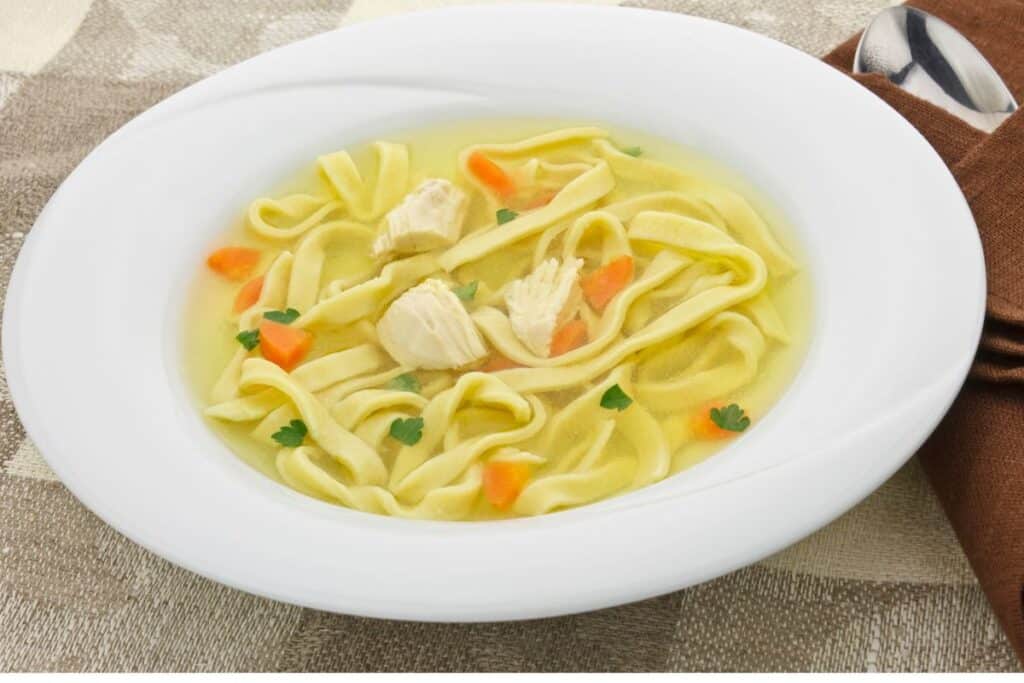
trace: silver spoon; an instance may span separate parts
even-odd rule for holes
[[[875,17],[865,30],[858,45],[853,64],[853,73],[880,73],[901,88],[954,114],[980,130],[991,132],[1019,107],[1012,94],[997,72],[973,44],[951,26],[934,16],[915,8],[900,6],[884,10]]]

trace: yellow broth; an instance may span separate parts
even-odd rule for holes
[[[747,200],[797,266],[793,273],[769,277],[761,293],[771,301],[789,336],[788,344],[767,338],[753,379],[712,399],[714,405],[738,404],[755,426],[794,378],[807,347],[811,318],[809,277],[794,233],[779,210],[739,175],[681,145],[635,131],[609,127],[611,143],[621,149],[640,147],[639,159],[658,162],[684,174],[733,191]],[[459,168],[459,152],[473,145],[511,143],[567,126],[563,121],[507,120],[466,121],[395,133],[385,139],[407,146],[409,163],[406,192],[427,178],[444,178],[471,192],[462,240],[476,231],[501,230],[494,223],[494,201],[467,184],[464,170]],[[238,350],[238,317],[231,309],[241,282],[228,280],[203,265],[198,268],[188,296],[183,358],[185,373],[201,409],[211,406],[210,391]],[[708,401],[681,401],[677,405],[644,407],[639,400],[627,410],[648,410],[672,447],[667,474],[675,474],[707,458],[736,440],[699,438],[693,434],[694,413],[708,409]],[[448,276],[457,283],[479,281],[480,297],[529,272],[538,237],[534,235],[455,269]],[[207,418],[208,425],[247,463],[277,481],[283,481],[276,463],[282,445],[252,434],[259,420],[238,422]],[[579,448],[563,447],[560,452],[536,453],[547,461],[530,467],[530,482],[573,471],[587,455],[581,451],[604,414],[596,407],[597,418],[582,421],[580,433],[565,432],[549,443],[582,444]],[[263,257],[255,273],[263,273],[281,250],[294,250],[304,235],[289,240],[269,239],[254,234],[243,206],[237,218],[211,246],[242,245],[260,248]],[[508,414],[483,406],[466,404],[444,429],[456,429],[463,440],[512,427]],[[381,264],[369,264],[365,255],[345,244],[335,244],[324,253],[321,286],[368,270],[378,272]],[[315,342],[306,362],[370,341],[358,324],[312,326]],[[276,198],[298,193],[335,198],[337,194],[315,163],[298,171],[267,195]],[[530,393],[542,401],[548,412],[548,421],[609,374],[604,372],[580,385]],[[657,183],[623,179],[589,210],[666,188]],[[425,397],[430,401],[473,367],[459,370],[415,371]],[[641,459],[635,445],[616,430],[588,467],[618,459]],[[483,520],[529,513],[494,507],[481,490],[456,519]],[[374,154],[369,143],[349,149],[356,167],[369,179],[376,171]],[[312,459],[325,471],[347,486],[353,484],[345,467],[322,455]],[[389,470],[403,444],[386,438],[378,454]],[[650,302],[653,320],[680,302],[679,296]],[[637,262],[648,264],[660,249],[647,244],[635,244]],[[570,147],[547,158],[552,163],[561,163],[579,151]],[[533,453],[545,439],[533,438],[513,446]],[[688,332],[654,346],[662,348],[685,341]],[[591,256],[601,246],[583,241],[578,248]],[[387,307],[385,301],[365,322],[372,326]],[[337,497],[307,488],[305,492],[339,504]],[[684,366],[712,344],[696,346]],[[626,363],[656,352],[652,347],[628,358]],[[411,509],[418,501],[408,496],[396,503]],[[496,448],[477,456],[477,463],[495,457]],[[625,480],[610,495],[618,495],[632,489]],[[558,255],[562,240],[556,238],[547,254]],[[427,509],[408,516],[442,518]],[[266,389],[244,387],[238,395],[250,395]],[[378,231],[382,221],[378,218],[365,224]],[[712,358],[699,361],[712,368],[720,361]],[[620,411],[608,410],[606,418],[616,420]],[[680,370],[667,362],[666,373]],[[556,503],[544,512],[563,508]],[[332,216],[346,218],[344,209]],[[741,304],[730,308],[745,313]],[[730,352],[721,351],[723,364]],[[471,311],[480,302],[468,302]]]

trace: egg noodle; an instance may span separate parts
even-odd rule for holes
[[[370,248],[387,215],[420,180],[407,145],[379,141],[373,145],[375,161],[360,168],[344,150],[319,157],[316,164],[327,192],[256,199],[248,209],[246,229],[275,247],[256,302],[238,315],[237,331],[256,329],[267,311],[296,310],[291,327],[319,334],[332,331],[341,342],[311,355],[289,371],[263,357],[260,348],[239,347],[209,391],[206,415],[214,420],[247,425],[251,438],[273,450],[279,479],[300,492],[362,511],[418,519],[453,520],[535,515],[592,502],[658,482],[718,446],[695,426],[694,416],[714,405],[722,409],[757,379],[766,352],[792,343],[771,286],[794,275],[798,267],[754,207],[734,190],[631,150],[621,151],[601,127],[561,129],[513,143],[472,145],[459,151],[455,183],[476,207],[453,246],[377,259]],[[602,309],[582,304],[578,314],[586,328],[585,342],[558,355],[538,355],[517,336],[505,304],[506,284],[526,276],[550,259],[582,261],[585,273],[628,255],[636,274]],[[485,369],[482,363],[451,370],[427,370],[399,365],[382,345],[376,324],[395,299],[430,277],[454,288],[473,283],[474,295],[463,303],[490,356],[505,359],[503,366]],[[512,502],[490,511],[485,494],[486,466],[506,462],[525,474]],[[502,169],[521,191],[542,201],[520,201],[510,219],[495,219],[511,200],[473,172],[474,154]],[[273,435],[298,420],[306,428],[300,443],[283,447]],[[422,419],[418,440],[394,438],[395,425],[416,417]],[[325,278],[330,253],[347,252],[345,273]],[[741,406],[762,415],[766,399]],[[415,376],[413,387],[395,380]]]

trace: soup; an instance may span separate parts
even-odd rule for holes
[[[637,133],[535,121],[479,121],[402,133],[388,140],[323,155],[270,196],[257,198],[212,250],[192,289],[185,333],[186,368],[209,424],[240,457],[269,476],[307,495],[362,511],[418,519],[477,520],[536,515],[582,505],[651,485],[704,459],[750,430],[780,396],[798,368],[809,333],[808,280],[782,216],[741,179],[680,146]]]

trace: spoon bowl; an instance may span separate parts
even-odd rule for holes
[[[901,6],[882,10],[864,30],[855,55],[853,73],[880,73],[905,90],[954,114],[979,129],[991,132],[1017,109],[1018,105],[1002,78],[976,47],[958,31],[937,17],[915,8]]]

